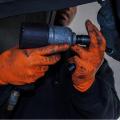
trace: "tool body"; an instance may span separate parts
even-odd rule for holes
[[[73,32],[70,28],[66,27],[45,25],[35,24],[26,23],[26,24],[24,23],[21,27],[20,37],[19,44],[19,45],[21,49],[30,48],[34,48],[46,46],[52,44],[68,44],[70,45],[77,44],[88,46],[90,42],[89,36],[87,35],[75,35],[77,34]]]

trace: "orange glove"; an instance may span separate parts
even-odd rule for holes
[[[46,71],[48,70],[49,66],[54,64],[60,60],[60,55],[51,55],[60,52],[65,51],[69,48],[68,45],[51,45],[49,46],[43,47],[35,49],[31,49],[21,50],[16,48],[12,49],[9,50],[5,52],[0,55],[0,85],[10,84],[17,85],[23,85],[35,82],[38,78],[40,78],[44,76]]]
[[[86,23],[86,27],[89,35],[90,36],[90,40],[91,42],[89,47],[87,48],[80,47],[79,45],[75,45],[70,48],[77,54],[77,55],[72,58],[70,58],[70,62],[76,64],[76,69],[72,75],[72,79],[74,87],[79,91],[84,92],[88,90],[94,82],[96,73],[100,67],[104,59],[104,54],[106,46],[106,43],[104,38],[100,31],[88,20]]]

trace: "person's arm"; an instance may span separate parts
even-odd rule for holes
[[[120,102],[118,98],[117,94],[114,87],[114,82],[113,73],[111,69],[108,65],[107,61],[105,60],[103,64],[100,69],[96,75],[96,79],[93,84],[87,91],[83,93],[84,92],[77,91],[75,88],[74,90],[72,98],[73,105],[78,113],[78,114],[83,115],[83,118],[89,118],[101,119],[99,118],[108,119],[115,119],[119,117],[120,115]]]
[[[86,48],[80,47],[82,46],[76,45],[72,46],[71,48],[76,54],[74,57],[70,58],[69,62],[75,64],[76,68],[72,75],[73,89],[72,103],[76,111],[79,113],[78,116],[81,115],[85,118],[96,118],[94,119],[101,118],[109,118],[113,119],[118,117],[120,110],[120,105],[114,86],[114,80],[112,71],[109,67],[106,61],[104,61],[104,55],[106,47],[106,41],[104,37],[98,29],[90,21],[86,21],[86,26],[88,33],[90,37],[90,45]]]
[[[18,87],[22,85],[26,85],[25,86],[33,83],[37,81],[37,79],[43,77],[47,71],[49,67],[49,66],[54,64],[60,60],[60,55],[58,54],[55,55],[55,53],[59,53],[60,52],[65,51],[70,47],[67,45],[51,45],[43,47],[34,49],[27,49],[23,50],[16,48],[10,49],[0,54],[0,113],[4,103],[7,102],[8,98],[10,97],[11,91],[14,87]]]

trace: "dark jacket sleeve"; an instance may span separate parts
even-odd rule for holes
[[[115,90],[114,83],[113,73],[111,69],[108,65],[107,61],[105,60],[103,64],[98,72],[96,76],[96,79],[94,83],[90,89],[84,93],[82,93],[74,89],[73,95],[72,98],[72,103],[77,112],[80,112],[78,113],[84,117],[82,118],[90,118],[101,119],[99,118],[108,119],[115,119],[119,117],[120,115],[120,102],[118,98],[117,94]]]
[[[0,87],[0,108],[3,106],[8,99],[10,95],[12,88],[12,86],[10,85],[3,85],[1,86]]]

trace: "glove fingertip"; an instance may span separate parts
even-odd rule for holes
[[[61,56],[59,55],[55,55],[51,56],[52,65],[53,64],[54,64],[58,62],[61,58]]]

